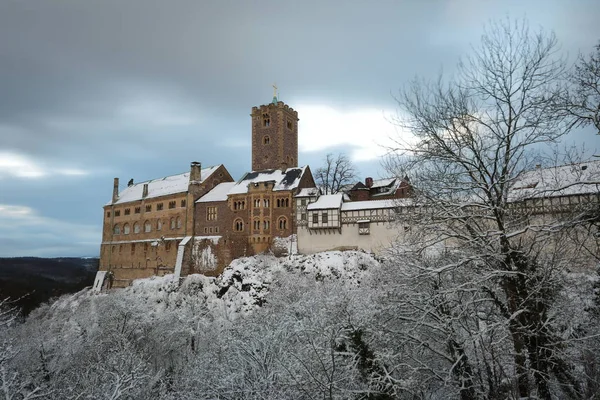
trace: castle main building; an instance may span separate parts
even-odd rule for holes
[[[287,237],[296,233],[294,196],[304,188],[315,188],[315,183],[309,166],[298,167],[298,113],[274,96],[272,103],[251,108],[252,170],[235,182],[223,164],[203,169],[198,162],[192,162],[189,172],[138,183],[129,182],[126,188],[119,189],[119,179],[115,177],[112,200],[104,206],[103,232],[100,256],[100,271],[104,271],[112,287],[128,286],[134,279],[173,273],[181,277],[194,272],[217,276],[232,259],[268,250],[276,237]]]

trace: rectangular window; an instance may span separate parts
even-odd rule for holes
[[[130,208],[126,208],[124,212],[124,215],[130,215]]]
[[[312,220],[313,224],[318,224],[318,213],[314,212],[316,213],[313,213],[312,218],[313,216]]]
[[[217,219],[217,207],[207,207],[207,215],[206,217],[207,221],[216,221]]]
[[[163,203],[158,203],[156,208],[157,210],[158,211],[162,211],[163,209]]]
[[[140,214],[141,210],[141,207],[135,207],[134,211],[136,215],[137,214]]]
[[[215,233],[219,233],[219,227],[215,227],[214,230]]]
[[[186,200],[184,199],[185,200],[181,200],[180,205],[181,203],[181,207],[186,207]]]
[[[328,222],[328,216],[327,212],[323,212],[322,215],[322,222],[323,224],[327,224]]]
[[[301,216],[301,221],[305,221],[307,220],[307,216],[306,213],[302,213]]]
[[[152,208],[152,205],[146,205],[145,208],[145,212],[151,212]]]
[[[174,209],[176,206],[176,201],[170,201],[168,205],[169,210],[170,209]]]
[[[306,201],[308,200],[304,199],[301,199],[301,206],[306,206]]]
[[[111,214],[109,210],[107,213],[107,218],[109,218]]]
[[[120,210],[116,210],[118,211],[115,211],[115,217],[119,217],[120,215]]]
[[[368,222],[359,222],[358,225],[358,231],[359,235],[370,235],[370,223]]]

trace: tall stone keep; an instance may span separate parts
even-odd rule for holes
[[[252,171],[270,169],[298,167],[298,112],[281,101],[274,95],[271,103],[252,108]]]

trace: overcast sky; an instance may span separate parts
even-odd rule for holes
[[[306,1],[194,0],[185,1],[121,0],[0,0],[0,256],[98,256],[104,203],[111,199],[113,177],[140,181],[188,171],[191,160],[207,166],[223,163],[236,180],[250,168],[250,107],[271,101],[273,81],[279,86],[279,98],[299,112],[300,165],[309,164],[315,170],[326,153],[344,151],[352,156],[362,177],[383,175],[378,158],[382,151],[379,145],[396,132],[388,121],[395,113],[394,93],[416,75],[434,79],[441,70],[452,71],[460,56],[468,54],[471,46],[478,43],[484,24],[491,19],[526,17],[533,29],[541,26],[556,33],[564,52],[572,59],[580,52],[589,53],[600,38],[600,1],[586,1],[399,1],[333,0]],[[597,147],[598,138],[590,130],[577,132],[575,139]]]

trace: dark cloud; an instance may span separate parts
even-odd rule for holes
[[[375,110],[394,110],[391,94],[417,74],[432,78],[443,68],[451,72],[458,58],[478,42],[484,22],[502,17],[527,17],[532,27],[542,26],[555,31],[566,53],[588,52],[600,38],[600,4],[596,1],[440,1],[436,2],[360,1],[211,1],[105,0],[27,1],[5,0],[0,2],[0,154],[18,154],[47,173],[41,178],[0,175],[0,204],[28,206],[40,216],[70,224],[70,229],[100,229],[102,205],[109,199],[113,176],[141,180],[185,171],[193,159],[208,165],[224,163],[236,178],[250,166],[249,142],[250,122],[248,115],[252,106],[270,101],[270,86],[275,80],[280,88],[280,98],[299,111],[302,136],[302,104],[325,105],[344,112],[364,108]],[[61,243],[69,241],[65,255],[88,254],[89,245],[75,245],[77,238],[67,234],[51,244],[46,238],[48,253],[56,254]],[[338,146],[301,154],[301,161],[316,167],[326,152],[359,148],[341,140]],[[18,248],[23,255],[35,253],[33,248],[24,241],[0,246],[0,256]],[[363,175],[377,175],[380,169],[376,160],[359,162]],[[85,175],[69,174],[67,170],[83,171]]]

